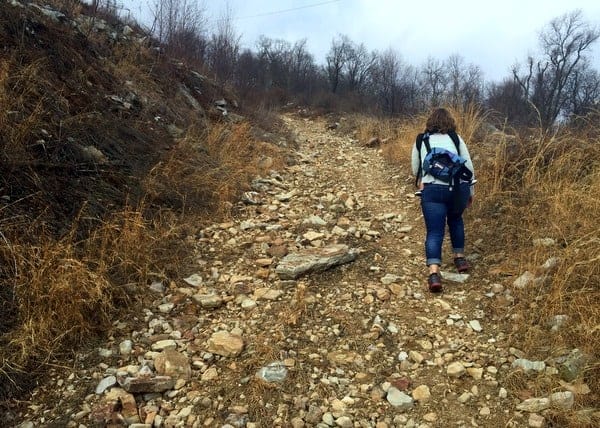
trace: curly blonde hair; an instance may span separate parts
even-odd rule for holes
[[[444,108],[436,108],[430,115],[427,120],[426,125],[426,131],[430,133],[441,133],[446,134],[449,132],[456,132],[456,122],[448,110]]]

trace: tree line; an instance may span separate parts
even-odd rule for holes
[[[261,36],[253,49],[242,49],[241,40],[232,23],[231,11],[227,10],[210,32],[205,11],[193,0],[156,0],[152,6],[153,22],[150,32],[161,44],[166,54],[191,62],[220,83],[236,90],[243,99],[269,106],[277,106],[292,102],[329,110],[360,111],[391,116],[417,113],[436,105],[470,106],[476,105],[497,113],[499,120],[515,126],[539,125],[548,129],[573,117],[583,115],[600,108],[600,74],[592,66],[589,59],[591,48],[600,36],[600,29],[586,21],[581,10],[576,10],[553,19],[539,32],[539,54],[528,56],[522,64],[515,64],[510,73],[501,82],[486,82],[479,66],[469,63],[460,55],[454,54],[443,60],[431,57],[417,67],[404,61],[400,54],[391,48],[382,52],[371,51],[362,43],[356,42],[342,34],[332,40],[324,64],[318,64],[307,48],[306,39],[293,42]]]

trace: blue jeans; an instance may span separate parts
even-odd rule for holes
[[[427,233],[425,244],[426,262],[428,266],[432,264],[441,265],[442,253],[442,246],[445,233],[445,225],[448,224],[449,232],[454,253],[463,253],[465,237],[462,215],[467,205],[470,195],[470,187],[469,183],[462,183],[452,193],[447,185],[433,184],[425,184],[422,194],[421,203]]]

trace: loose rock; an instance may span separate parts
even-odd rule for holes
[[[387,391],[386,397],[388,402],[399,410],[410,410],[413,406],[413,399],[409,396],[394,387],[390,387]]]
[[[208,348],[209,352],[226,357],[234,357],[240,354],[245,346],[243,340],[240,335],[230,333],[226,331],[219,331],[212,335],[208,342]]]

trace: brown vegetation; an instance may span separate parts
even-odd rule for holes
[[[0,226],[0,398],[24,389],[43,364],[65,356],[84,340],[107,331],[116,312],[143,298],[146,284],[156,281],[168,282],[186,268],[191,252],[188,237],[196,232],[184,224],[199,224],[231,211],[232,202],[264,165],[258,161],[266,156],[277,165],[280,149],[258,137],[266,132],[252,128],[241,116],[225,116],[213,103],[224,98],[230,105],[235,103],[232,95],[195,71],[160,55],[160,50],[140,35],[125,36],[117,18],[108,32],[94,27],[94,21],[79,20],[78,7],[70,11],[76,14],[55,22],[32,7],[3,6],[0,10],[0,40],[4,48],[0,66]],[[68,25],[76,21],[82,31],[74,30]],[[267,118],[261,125],[272,126]]]

